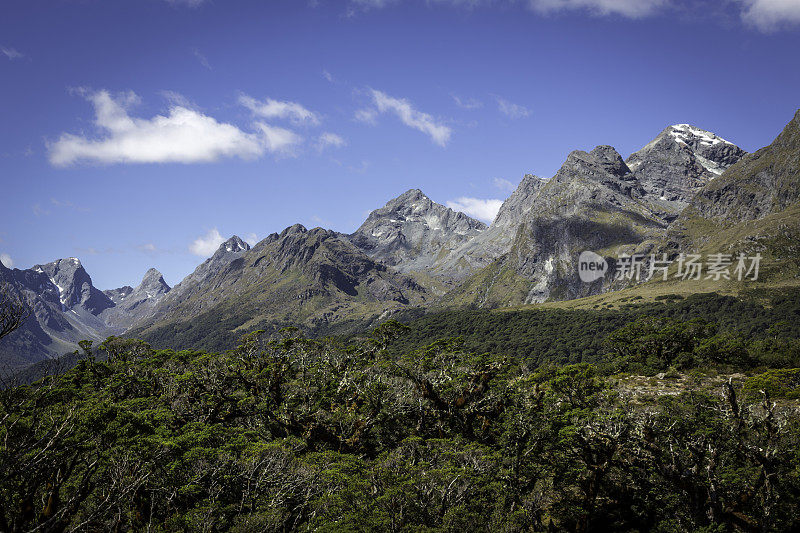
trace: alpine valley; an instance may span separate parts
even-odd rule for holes
[[[270,332],[293,325],[314,336],[361,331],[392,317],[403,319],[452,308],[493,309],[527,306],[596,307],[629,298],[652,299],[665,295],[714,291],[727,294],[800,284],[800,110],[772,143],[751,155],[715,134],[688,124],[671,125],[626,159],[609,145],[570,153],[556,175],[546,178],[525,174],[490,226],[431,200],[419,188],[406,191],[371,213],[352,235],[296,224],[251,246],[235,235],[175,287],[169,287],[157,269],[147,271],[138,286],[99,290],[78,258],[64,258],[23,270],[0,267],[0,282],[33,311],[20,330],[0,340],[0,364],[12,370],[74,352],[82,339],[99,343],[110,335],[141,338],[158,347],[230,349],[248,332],[258,329]],[[645,283],[605,276],[589,284],[579,280],[576,258],[586,249],[604,256],[611,266],[621,254],[666,255],[674,259],[680,252],[762,255],[758,281],[716,280],[655,279]]]

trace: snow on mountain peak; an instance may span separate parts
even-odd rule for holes
[[[695,127],[689,124],[677,124],[671,126],[669,134],[677,141],[688,145],[691,140],[695,140],[701,144],[707,146],[712,146],[720,143],[733,144],[711,132]]]

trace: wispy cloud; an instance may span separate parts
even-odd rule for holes
[[[326,132],[319,136],[317,143],[317,149],[320,151],[324,150],[327,148],[340,148],[345,146],[348,144],[344,138],[337,134],[329,132]]]
[[[496,199],[483,199],[467,197],[460,197],[454,200],[447,201],[446,205],[455,211],[459,211],[485,222],[490,223],[494,220],[503,202],[502,200]]]
[[[175,91],[168,90],[164,90],[159,92],[170,105],[174,105],[184,107],[190,109],[195,109],[198,107],[186,97],[182,94]]]
[[[371,94],[378,113],[391,113],[395,115],[407,126],[422,132],[428,135],[434,143],[440,146],[446,146],[451,136],[452,130],[447,126],[437,121],[429,114],[416,110],[409,101],[405,99],[392,97],[383,92],[376,90],[371,90]]]
[[[498,109],[501,113],[512,119],[527,118],[530,114],[530,110],[524,106],[513,103],[500,97],[496,97]]]
[[[356,111],[354,115],[354,119],[359,122],[371,125],[377,124],[377,119],[378,113],[375,109],[369,108],[364,108]]]
[[[355,16],[360,11],[366,11],[372,9],[379,9],[387,7],[391,5],[398,4],[401,0],[349,0],[346,13],[349,17]]]
[[[202,66],[209,70],[213,70],[206,56],[202,54],[199,50],[195,48],[196,49],[192,49],[192,53]]]
[[[741,15],[744,22],[764,32],[773,32],[785,28],[800,24],[800,2],[797,0],[743,0],[744,8]]]
[[[252,247],[256,245],[257,244],[259,240],[257,234],[252,232],[247,234],[246,234],[243,240],[247,243]]]
[[[214,254],[220,246],[227,240],[222,237],[217,228],[213,228],[204,235],[197,238],[189,245],[189,250],[195,255],[202,257],[208,257]]]
[[[296,102],[274,100],[270,98],[265,98],[262,102],[250,96],[242,94],[239,98],[239,103],[250,110],[255,115],[267,119],[287,119],[296,124],[306,123],[311,125],[315,125],[319,123],[319,119],[317,115],[300,104]]]
[[[68,209],[79,212],[89,212],[91,209],[85,207],[79,206],[68,200],[60,200],[55,198],[51,198],[51,205],[58,207]]]
[[[427,0],[428,5],[447,5],[458,8],[472,9],[483,6],[503,5],[513,6],[521,3],[533,11],[542,14],[551,14],[563,11],[583,11],[594,16],[619,15],[630,18],[642,18],[656,13],[661,9],[669,5],[669,0],[521,0]],[[360,11],[384,8],[400,3],[401,0],[350,0],[347,13],[351,16]],[[783,2],[789,3],[795,0],[760,0],[764,1]]]
[[[320,227],[330,227],[330,222],[323,218],[318,215],[313,215],[309,217],[310,225]]]
[[[197,7],[204,3],[207,0],[166,0],[167,3],[177,6]]]
[[[13,268],[14,266],[14,262],[11,256],[7,253],[0,253],[0,262],[1,262],[8,268]]]
[[[457,95],[453,94],[451,96],[456,104],[458,106],[464,109],[471,110],[477,109],[482,107],[483,103],[479,100],[472,98],[462,98]]]
[[[529,0],[528,5],[533,11],[544,14],[549,14],[561,11],[584,11],[592,15],[619,15],[630,18],[641,18],[652,15],[669,4],[668,0]]]
[[[17,50],[17,49],[9,47],[0,47],[0,51],[4,55],[10,60],[14,60],[21,59],[26,56]]]
[[[516,185],[508,180],[501,178],[493,178],[492,183],[496,187],[502,191],[507,192],[512,192],[516,189]]]
[[[273,127],[263,122],[254,122],[254,132],[245,132],[235,125],[218,121],[214,118],[182,105],[172,104],[167,115],[157,115],[151,118],[131,117],[127,110],[140,100],[132,91],[115,97],[106,91],[89,92],[82,89],[82,93],[92,104],[95,111],[95,124],[102,133],[100,138],[89,138],[83,135],[63,133],[58,140],[48,145],[50,162],[56,166],[66,166],[77,162],[118,163],[189,163],[212,162],[227,157],[256,158],[266,153],[289,153],[302,139],[292,131]]]
[[[50,212],[43,208],[40,203],[37,203],[32,206],[32,210],[33,214],[37,217],[49,215],[51,213]]]

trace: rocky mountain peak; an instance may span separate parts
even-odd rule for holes
[[[700,213],[703,217],[729,221],[758,220],[766,216],[783,210],[800,200],[800,125],[800,110],[771,144],[753,153],[742,157],[740,161],[721,176],[705,186],[691,201],[689,213]]]
[[[590,152],[579,150],[572,151],[556,174],[547,184],[548,200],[549,204],[553,194],[559,197],[559,191],[564,187],[572,190],[577,188],[584,190],[579,196],[583,197],[590,190],[596,205],[610,200],[609,193],[620,194],[629,198],[639,198],[644,194],[644,190],[635,181],[628,170],[627,166],[613,147],[607,146],[598,146]],[[567,212],[586,207],[575,203],[562,206]],[[619,197],[613,202],[619,202]]]
[[[596,159],[599,165],[607,172],[618,177],[625,176],[631,172],[621,155],[611,146],[605,145],[601,145],[594,148],[589,154]]]
[[[385,236],[390,239],[397,237],[398,233],[390,230],[412,225],[422,227],[431,231],[465,233],[476,230],[480,231],[486,228],[485,224],[462,213],[440,204],[434,202],[419,189],[410,189],[401,195],[387,202],[384,207],[372,211],[362,226],[355,233],[362,233],[366,228],[371,228],[373,237]]]
[[[518,225],[533,206],[535,198],[538,192],[548,180],[532,174],[525,174],[515,191],[504,201],[491,227],[494,228],[514,226]]]
[[[689,124],[675,124],[667,128],[664,133],[672,137],[677,142],[692,146],[711,146],[722,143],[732,145],[734,144],[711,132],[694,126]]]
[[[223,251],[227,253],[236,253],[244,251],[248,251],[250,249],[250,245],[237,236],[235,235],[226,241],[219,246],[218,251]]]
[[[139,291],[146,291],[152,295],[169,293],[170,288],[163,278],[163,276],[156,268],[150,268],[143,277],[142,281],[136,290]]]
[[[386,203],[385,206],[371,212],[366,220],[349,238],[351,242],[371,257],[397,267],[400,271],[428,270],[445,254],[464,242],[488,228],[485,224],[466,215],[433,201],[418,189],[411,189]]]
[[[625,161],[634,174],[634,177],[642,186],[649,196],[667,216],[676,214],[686,207],[693,196],[704,186],[742,158],[746,152],[730,142],[709,131],[687,124],[678,124],[666,127],[655,139],[633,154]]]
[[[103,310],[114,305],[112,301],[105,294],[94,287],[91,278],[82,265],[79,259],[71,257],[69,258],[61,259],[45,264],[35,265],[32,269],[36,272],[44,273],[50,280],[52,287],[57,293],[61,304],[65,309],[80,305],[93,314],[98,314]]]
[[[302,234],[307,233],[308,230],[301,224],[298,223],[293,225],[286,228],[279,234],[279,238],[283,238],[288,235],[297,234]]]
[[[407,203],[414,202],[422,200],[431,200],[419,189],[410,189],[393,200],[394,202],[399,203]]]

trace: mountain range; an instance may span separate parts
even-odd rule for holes
[[[420,189],[411,189],[371,212],[362,225],[351,234],[294,225],[272,234],[252,247],[234,235],[175,287],[169,287],[157,270],[150,269],[136,288],[128,286],[99,291],[77,258],[68,258],[22,270],[0,266],[0,280],[9,292],[26,301],[33,313],[20,330],[0,341],[0,364],[19,367],[71,352],[82,338],[98,342],[110,335],[136,336],[165,347],[227,348],[252,329],[274,330],[292,324],[315,332],[330,332],[350,324],[362,327],[401,313],[419,313],[450,306],[496,308],[578,298],[623,289],[636,282],[605,276],[589,284],[579,280],[575,263],[580,252],[590,249],[608,260],[612,268],[620,254],[676,254],[689,251],[764,254],[763,283],[797,284],[800,248],[800,110],[772,144],[751,154],[713,133],[687,124],[670,125],[626,160],[612,146],[598,146],[589,151],[573,151],[552,178],[525,174],[490,226],[429,199]],[[731,280],[728,290],[742,289]]]

